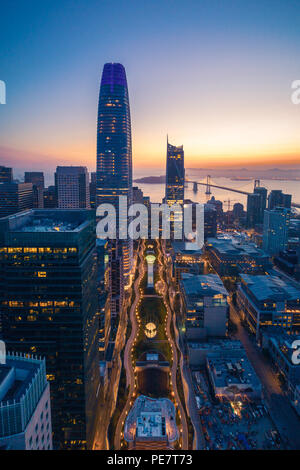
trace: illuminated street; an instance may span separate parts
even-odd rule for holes
[[[253,338],[250,338],[248,333],[241,324],[240,318],[232,302],[230,305],[230,312],[231,318],[238,328],[236,336],[242,343],[252,364],[262,383],[264,388],[264,394],[266,402],[272,418],[276,424],[281,436],[287,440],[292,449],[298,449],[300,446],[300,433],[292,431],[299,428],[299,419],[290,404],[282,389],[278,376],[267,360],[258,349],[254,342]]]
[[[126,344],[124,355],[124,365],[126,372],[126,381],[129,388],[126,404],[120,415],[114,436],[115,448],[122,448],[122,444],[124,423],[131,407],[137,395],[139,389],[137,373],[135,371],[136,353],[136,349],[143,350],[143,335],[145,334],[141,329],[145,320],[141,318],[141,313],[144,309],[143,305],[147,306],[151,299],[159,301],[161,295],[163,295],[163,304],[166,309],[166,313],[165,320],[161,319],[165,323],[159,329],[159,339],[153,338],[148,334],[148,341],[152,341],[153,347],[161,350],[168,355],[167,345],[170,344],[170,356],[171,368],[169,385],[170,387],[170,396],[174,402],[177,409],[179,420],[181,421],[180,432],[180,445],[184,449],[188,449],[188,432],[185,412],[178,394],[176,374],[177,374],[178,358],[177,349],[171,333],[172,312],[166,297],[167,288],[163,279],[164,275],[164,265],[161,260],[160,243],[154,242],[155,246],[158,251],[158,265],[156,270],[156,274],[150,273],[151,278],[156,275],[155,291],[151,294],[146,290],[151,288],[152,281],[150,278],[150,286],[147,288],[141,286],[142,281],[147,282],[147,273],[145,270],[146,264],[144,260],[145,254],[148,246],[143,242],[142,248],[140,254],[140,262],[138,266],[138,276],[134,284],[135,294],[135,299],[130,310],[130,318],[132,327],[130,337]],[[164,341],[164,334],[166,338]]]
[[[101,469],[114,464],[130,469],[146,470],[151,465],[188,465],[202,470],[202,456],[243,460],[257,451],[300,451],[300,69],[300,0],[200,0],[105,1],[63,0],[39,1],[18,0],[1,2],[0,133],[0,451],[61,451],[93,456]]]

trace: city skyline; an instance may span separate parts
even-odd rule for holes
[[[300,42],[300,3],[290,0],[225,0],[155,0],[145,5],[138,1],[80,0],[19,0],[3,7],[6,21],[0,33],[4,53],[0,79],[7,91],[7,101],[0,98],[0,401],[0,450],[106,450],[112,453],[98,453],[98,461],[144,468],[144,464],[191,464],[202,455],[195,451],[241,450],[300,450],[300,71],[297,65]]]
[[[94,124],[97,113],[95,102],[99,85],[99,71],[101,64],[110,61],[121,62],[126,68],[131,87],[130,94],[133,134],[133,163],[136,168],[162,168],[165,154],[165,136],[169,132],[170,140],[185,145],[186,168],[192,167],[282,164],[293,166],[300,164],[300,144],[299,137],[300,107],[291,103],[292,82],[300,77],[297,59],[300,42],[299,27],[299,5],[274,1],[271,9],[267,1],[260,2],[259,6],[247,1],[240,5],[233,0],[222,5],[217,2],[171,2],[156,2],[156,6],[140,6],[135,0],[129,4],[120,1],[113,7],[107,2],[98,3],[93,1],[87,6],[80,1],[71,9],[71,2],[64,2],[70,8],[60,7],[54,2],[45,2],[38,7],[31,2],[19,2],[19,15],[15,17],[13,6],[5,6],[3,12],[14,34],[4,27],[0,34],[0,41],[4,48],[1,75],[7,86],[7,104],[0,107],[1,137],[0,153],[4,164],[22,169],[30,158],[32,168],[44,170],[48,166],[85,164],[93,171],[96,146]],[[114,14],[114,22],[110,26],[105,20]],[[22,12],[31,21],[24,24]],[[14,58],[9,53],[10,47],[14,47]],[[18,127],[18,140],[14,137]]]

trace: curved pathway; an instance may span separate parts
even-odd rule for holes
[[[193,385],[190,371],[185,361],[181,342],[180,334],[177,327],[176,318],[174,307],[174,298],[175,292],[173,287],[169,285],[169,296],[170,304],[172,308],[172,314],[173,326],[175,335],[175,339],[178,350],[180,353],[180,368],[182,383],[183,385],[186,408],[188,411],[194,430],[194,434],[193,449],[196,450],[205,448],[205,439],[203,434],[202,427],[200,420],[194,394],[192,391],[193,389]],[[164,259],[167,259],[167,255],[164,246],[162,245]]]
[[[179,395],[177,387],[177,373],[178,359],[177,348],[171,334],[171,328],[172,312],[169,303],[167,299],[167,287],[165,282],[163,276],[164,265],[162,261],[162,254],[160,246],[160,242],[158,242],[158,251],[159,255],[158,258],[159,264],[160,282],[162,286],[161,292],[163,297],[163,299],[167,312],[167,323],[166,321],[167,336],[171,346],[172,354],[173,358],[171,372],[172,384],[176,403],[179,409],[179,412],[182,425],[182,450],[189,450],[188,443],[189,438],[188,431],[188,426],[185,412],[182,404]]]
[[[180,338],[178,330],[176,323],[176,318],[173,310],[173,325],[175,334],[176,344],[180,353],[180,367],[186,405],[186,409],[189,410],[189,414],[194,430],[194,437],[193,450],[205,449],[205,441],[199,416],[194,395],[191,391],[193,386],[191,377],[190,372],[184,360],[184,356],[181,349],[180,344]]]
[[[135,299],[130,309],[130,319],[132,328],[130,336],[126,344],[124,354],[124,365],[126,372],[126,388],[129,387],[129,391],[127,401],[119,418],[118,425],[117,423],[114,439],[114,449],[120,449],[121,435],[123,426],[127,415],[131,407],[133,394],[135,389],[135,378],[131,358],[132,347],[138,331],[138,323],[136,317],[136,310],[140,297],[139,285],[146,271],[143,257],[144,245],[144,241],[142,241],[142,246],[139,253],[140,261],[140,270],[138,278],[135,280],[134,285]]]

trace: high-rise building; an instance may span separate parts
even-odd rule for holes
[[[13,172],[12,168],[7,167],[3,166],[0,166],[0,183],[11,183],[13,180]]]
[[[184,160],[184,153],[183,146],[178,146],[178,147],[171,145],[167,140],[167,152],[166,175],[165,202],[170,205],[174,203],[183,204],[184,198],[184,181],[185,177]]]
[[[78,166],[58,166],[55,175],[55,183],[57,196],[58,208],[65,209],[90,209],[89,183],[89,175],[86,167]]]
[[[170,217],[170,236],[173,240],[175,236],[175,230],[176,224],[183,224],[183,214],[184,192],[184,178],[185,174],[184,163],[184,155],[183,146],[174,146],[169,143],[167,137],[167,147],[166,170],[165,203],[171,206],[175,204],[180,206],[180,210],[173,207]]]
[[[103,69],[99,96],[97,138],[97,176],[96,205],[103,203],[112,203],[118,212],[119,209],[119,196],[126,196],[129,206],[132,201],[132,152],[131,129],[130,110],[126,74],[123,65],[116,63],[106,63]],[[115,273],[112,270],[110,278],[120,280],[118,287],[110,285],[112,315],[118,314],[114,307],[120,305],[119,300],[123,298],[122,290],[129,279],[132,263],[132,239],[119,239],[119,229],[117,225],[117,239],[110,242],[110,247],[116,251],[111,258],[110,271],[119,264],[114,255],[118,255],[121,265],[121,270]]]
[[[33,191],[33,208],[43,208],[44,206],[44,173],[42,172],[25,172],[24,179],[25,183],[32,183]]]
[[[254,193],[248,195],[247,200],[247,228],[254,228],[255,226],[263,223],[264,216],[264,212],[266,208],[267,193],[267,189],[259,186],[254,188]]]
[[[285,194],[280,190],[272,190],[269,195],[268,198],[268,209],[271,210],[277,207],[284,207],[288,209],[292,208],[291,207],[291,200],[292,196],[289,194]]]
[[[0,185],[0,217],[3,217],[17,213],[26,209],[31,209],[33,206],[33,191],[31,183],[4,183]]]
[[[96,209],[96,188],[97,186],[96,181],[96,177],[97,173],[95,172],[91,172],[91,178],[89,188],[90,186],[90,206],[92,209]]]
[[[213,205],[209,204],[205,204],[204,207],[204,235],[205,239],[209,238],[210,237],[215,237],[217,232],[217,211],[215,207]]]
[[[111,300],[111,313],[112,317],[116,316],[120,312],[122,308],[124,297],[124,279],[122,259],[122,254],[117,251],[122,249],[122,245],[113,241],[109,241],[109,284]]]
[[[233,216],[234,220],[236,220],[240,221],[241,217],[242,219],[244,215],[244,208],[243,204],[239,203],[235,203],[233,206]]]
[[[266,208],[267,202],[267,189],[263,187],[259,186],[256,186],[254,189],[254,194],[258,194],[260,197],[259,211],[258,218],[259,222],[257,223],[262,224],[263,222],[264,216],[264,212]]]
[[[144,202],[144,197],[143,192],[139,187],[135,186],[132,188],[133,192],[132,190],[133,195],[132,200],[133,203],[143,204]]]
[[[288,234],[290,215],[290,210],[285,208],[277,207],[272,210],[266,210],[264,214],[263,239],[263,248],[268,254],[273,255],[279,254],[279,252],[286,250],[288,239]]]
[[[18,354],[7,354],[5,364],[0,364],[0,449],[11,450],[52,450],[52,432],[50,398],[50,387],[46,377],[46,365],[44,360],[29,356]]]
[[[50,383],[50,389],[54,438],[54,446],[60,448],[91,448],[96,422],[99,386],[98,331],[99,327],[97,293],[97,264],[95,258],[95,245],[96,237],[94,212],[86,210],[57,210],[31,210],[9,217],[3,218],[0,222],[0,294],[2,321],[2,334],[8,350],[37,354],[46,358],[47,377]]]
[[[57,198],[56,189],[54,185],[52,185],[50,186],[44,190],[44,200],[43,202],[44,206],[42,207],[49,209],[57,208]]]
[[[126,74],[123,65],[116,63],[108,63],[104,65],[101,82],[99,98],[98,113],[97,146],[97,206],[102,202],[109,202],[119,195],[126,196],[131,200],[132,182],[132,152],[131,129],[130,110]]]
[[[108,307],[107,298],[107,291],[106,287],[107,281],[107,274],[108,259],[109,255],[108,252],[108,248],[109,242],[106,240],[96,239],[96,252],[95,252],[97,267],[97,291],[98,295],[99,315],[99,347],[100,359],[104,359],[103,355],[106,350],[108,343],[110,328],[110,312]]]
[[[210,200],[207,201],[207,204],[211,206],[216,210],[217,216],[217,222],[220,223],[222,222],[223,218],[223,205],[222,201],[218,200],[217,201],[213,195]]]
[[[254,194],[249,194],[247,197],[247,207],[246,224],[248,228],[252,228],[256,225],[260,223],[261,200],[260,194],[256,194],[252,193]]]

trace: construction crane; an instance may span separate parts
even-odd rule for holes
[[[230,211],[231,209],[231,203],[233,202],[237,202],[239,201],[234,199],[227,198],[229,199],[222,201],[225,203],[227,203],[227,211]]]

